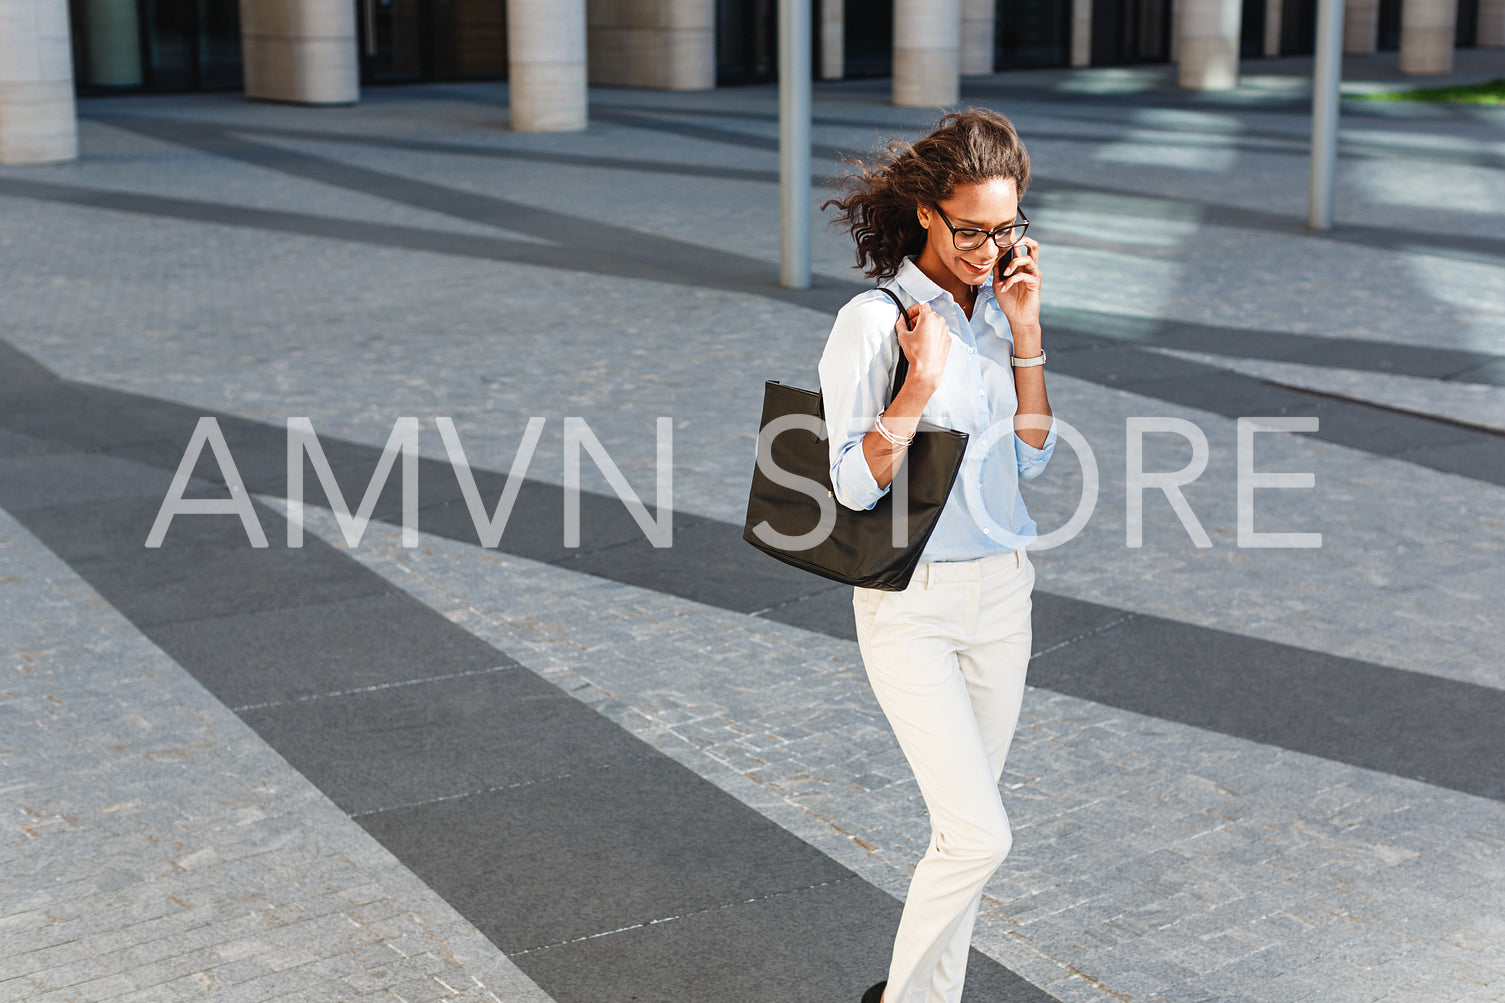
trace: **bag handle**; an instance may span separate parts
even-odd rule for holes
[[[890,404],[900,391],[907,376],[909,364],[902,347],[900,347],[888,398]],[[907,309],[900,298],[889,288],[881,286],[877,288],[889,297],[899,310],[899,318],[904,320],[907,330],[913,330],[913,324],[909,321]]]

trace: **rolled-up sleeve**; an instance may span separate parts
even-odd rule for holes
[[[1018,477],[1023,480],[1033,479],[1043,472],[1053,453],[1057,437],[1056,420],[1052,415],[1045,442],[1042,447],[1037,448],[1026,442],[1016,434],[1014,440],[1017,462]]]
[[[838,314],[819,364],[819,377],[825,411],[834,495],[843,506],[856,510],[871,509],[888,489],[877,484],[863,451],[861,442],[886,402],[887,382],[899,348],[892,332],[897,313],[889,300],[877,291],[849,302]]]

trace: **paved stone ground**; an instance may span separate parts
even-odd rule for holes
[[[542,1001],[549,1000],[466,921],[334,805],[11,518],[0,512],[0,548],[5,616],[0,622],[0,653],[6,672],[0,706],[5,824],[0,861],[6,891],[0,929],[0,999],[19,1001],[131,1000],[146,1003],[193,999],[239,1000]]]
[[[82,161],[57,168],[0,170],[0,273],[6,340],[66,377],[275,423],[308,414],[323,433],[381,446],[399,414],[423,417],[426,455],[442,455],[431,417],[453,415],[475,466],[505,471],[529,415],[550,419],[530,477],[558,483],[562,417],[584,415],[635,486],[652,484],[654,417],[675,417],[675,508],[737,522],[762,378],[809,382],[830,310],[772,289],[777,249],[773,93],[765,88],[687,95],[593,91],[593,127],[578,136],[508,134],[494,84],[374,91],[352,110],[290,109],[213,96],[85,101]],[[0,998],[165,999],[218,987],[216,998],[547,999],[478,934],[17,525],[2,519],[5,683],[5,883]],[[1033,689],[1006,779],[1016,849],[990,888],[976,945],[1061,1000],[1481,1001],[1505,998],[1505,810],[1499,802]],[[1232,95],[1190,100],[1163,89],[1164,70],[1013,73],[970,83],[964,96],[1010,114],[1029,144],[1038,181],[1026,201],[1046,252],[1048,309],[1197,324],[1218,333],[1217,350],[1173,354],[1323,393],[1499,429],[1501,384],[1250,357],[1262,332],[1505,355],[1505,149],[1500,112],[1347,104],[1336,232],[1302,233],[1305,184],[1299,60],[1274,60]],[[1261,469],[1317,471],[1315,491],[1259,493],[1258,527],[1323,532],[1321,550],[1235,549],[1234,421],[1221,415],[1053,372],[1052,401],[1091,443],[1103,480],[1094,520],[1071,544],[1038,557],[1042,590],[1500,690],[1500,484],[1310,438],[1261,438]],[[351,555],[896,897],[925,839],[924,814],[847,641],[429,536],[413,551],[375,525]],[[1181,416],[1203,428],[1212,446],[1208,473],[1185,492],[1216,545],[1196,551],[1165,505],[1148,502],[1144,548],[1123,546],[1124,417]],[[885,106],[879,84],[818,87],[816,144],[855,152],[928,119]],[[708,274],[669,282],[632,273],[636,234],[698,248]],[[1066,518],[1080,485],[1065,450],[1029,497],[1043,524]],[[826,282],[853,281],[843,240],[817,233],[815,261]],[[1352,91],[1393,79],[1393,55],[1347,61]],[[1461,52],[1459,79],[1498,75],[1500,51]],[[558,240],[574,251],[551,268],[530,263]],[[1158,470],[1186,462],[1167,446]]]

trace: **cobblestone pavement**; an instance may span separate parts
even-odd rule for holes
[[[1374,681],[1366,723],[1343,754],[1190,722],[1160,672],[1128,680],[1142,710],[1041,685],[1031,689],[1005,779],[1015,850],[989,887],[975,945],[1058,1000],[1497,1001],[1505,996],[1505,797],[1496,762],[1440,752],[1409,770],[1370,767],[1396,739],[1500,706],[1505,390],[1505,112],[1346,102],[1335,231],[1305,234],[1303,60],[1269,60],[1230,95],[1183,95],[1165,87],[1165,70],[1012,73],[968,82],[963,98],[1009,113],[1029,145],[1037,179],[1025,201],[1043,246],[1052,403],[1089,443],[1102,482],[1090,523],[1069,545],[1037,555],[1040,592],[1117,611],[1096,626],[1036,636],[1041,670],[1139,623],[1164,666],[1228,682],[1226,639],[1333,660]],[[452,417],[474,467],[506,473],[529,417],[546,418],[530,481],[561,484],[562,419],[580,415],[651,505],[657,416],[674,418],[674,508],[681,523],[739,523],[763,378],[808,383],[833,310],[859,283],[840,237],[816,233],[814,291],[778,290],[774,92],[764,87],[685,95],[596,89],[586,133],[535,137],[507,132],[499,84],[369,90],[355,109],[296,109],[210,95],[81,102],[83,159],[68,166],[0,170],[0,340],[66,380],[280,427],[307,414],[323,436],[381,448],[399,415],[419,415],[423,455],[444,459],[434,417]],[[0,999],[607,999],[606,987],[549,969],[543,944],[512,944],[360,809],[213,685],[170,643],[171,609],[146,617],[45,531],[44,513],[82,504],[78,460],[33,425],[14,365],[0,383],[0,609],[0,808],[11,822],[0,842]],[[381,581],[531,670],[896,900],[927,837],[922,807],[839,618],[797,625],[731,603],[426,531],[415,549],[380,521],[350,547],[328,511],[312,510],[307,528]],[[1208,471],[1184,493],[1215,545],[1198,550],[1158,493],[1147,494],[1143,548],[1125,546],[1125,418],[1139,415],[1190,420],[1209,439]],[[1258,530],[1322,533],[1321,549],[1238,549],[1236,415],[1281,413],[1322,415],[1319,435],[1258,437],[1258,469],[1316,472],[1313,490],[1256,492]],[[893,133],[915,134],[932,116],[887,107],[881,83],[817,87],[817,172]],[[1061,524],[1076,505],[1082,480],[1065,449],[1027,496],[1042,525]],[[1393,55],[1347,61],[1351,92],[1393,79]],[[1176,470],[1190,453],[1172,437],[1147,439],[1147,467]],[[1460,51],[1458,79],[1499,75],[1501,50]],[[589,934],[606,945],[674,911]],[[269,512],[285,510],[278,491],[252,487]]]

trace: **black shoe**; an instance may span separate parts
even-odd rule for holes
[[[882,1003],[882,998],[886,985],[886,980],[873,985],[865,992],[861,999],[861,1003]]]

